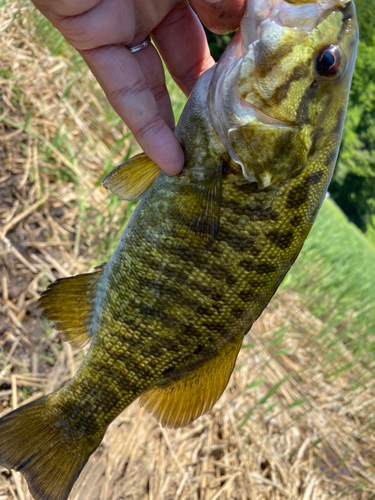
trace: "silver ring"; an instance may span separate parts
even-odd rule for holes
[[[130,47],[127,45],[125,45],[128,50],[132,53],[138,52],[139,51],[145,48],[151,43],[151,38],[149,34],[146,39],[146,40],[139,44],[132,47]]]

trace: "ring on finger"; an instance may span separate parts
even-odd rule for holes
[[[146,39],[141,43],[131,47],[132,46],[126,45],[124,44],[127,49],[132,53],[138,52],[139,51],[145,48],[151,43],[151,38],[149,34]]]

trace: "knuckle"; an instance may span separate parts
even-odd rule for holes
[[[56,28],[61,32],[66,39],[72,46],[78,50],[84,50],[88,49],[95,48],[95,35],[88,29],[84,22],[81,22],[81,19],[77,17],[67,17],[65,18],[61,18],[54,23]]]
[[[158,101],[164,98],[167,94],[167,89],[164,83],[156,86],[154,86],[150,89],[154,97],[155,101]]]
[[[86,19],[85,14],[81,15],[58,18],[54,23],[55,27],[61,32],[68,42],[77,50],[90,50],[107,44],[113,33],[123,32],[125,28],[113,22],[109,27],[108,20],[103,20],[100,29],[96,29],[94,24],[93,24]],[[130,26],[123,35],[123,42],[126,44],[131,43],[134,37],[134,29]],[[116,22],[119,23],[120,19]]]
[[[138,136],[143,137],[151,137],[159,133],[165,125],[165,122],[164,122],[159,114],[156,114],[145,124],[141,126],[137,129],[136,127],[133,132],[133,133]]]
[[[147,84],[144,79],[139,79],[130,87],[122,87],[118,89],[112,90],[107,96],[110,102],[126,101],[137,95],[141,94],[148,90]]]
[[[198,78],[202,72],[202,67],[205,67],[205,64],[201,61],[199,61],[194,64],[189,66],[189,68],[182,72],[174,72],[173,77],[176,82],[180,88],[192,88],[196,82]]]
[[[171,15],[169,15],[166,19],[161,22],[161,24],[164,28],[168,27],[169,28],[174,25],[182,25],[185,19],[190,17],[191,12],[191,8],[187,2],[178,2],[175,6]]]

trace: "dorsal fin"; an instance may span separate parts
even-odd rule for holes
[[[104,187],[114,193],[121,199],[130,201],[138,199],[153,183],[161,172],[161,170],[146,154],[142,153],[131,158],[131,159],[115,168],[108,174],[104,177],[102,182]]]
[[[42,293],[38,303],[44,314],[49,320],[54,321],[57,329],[61,331],[62,340],[69,342],[73,347],[82,347],[90,338],[90,333],[87,331],[91,321],[95,292],[95,288],[99,278],[103,272],[105,264],[95,268],[95,272],[59,279],[53,283]]]
[[[235,363],[242,341],[242,336],[237,342],[233,342],[226,345],[217,357],[209,361],[185,378],[177,381],[166,387],[155,386],[142,395],[140,399],[140,405],[153,415],[164,427],[177,428],[187,425],[211,409],[220,397],[227,385]]]

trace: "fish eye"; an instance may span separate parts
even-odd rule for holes
[[[339,46],[330,44],[321,48],[317,55],[316,64],[316,70],[319,76],[326,79],[334,79],[339,77],[343,72],[345,60],[344,54],[342,50]]]

